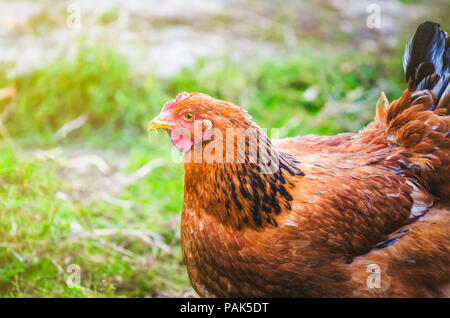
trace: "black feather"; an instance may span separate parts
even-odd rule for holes
[[[434,105],[431,110],[433,110],[446,95],[450,90],[450,40],[446,32],[442,31],[439,24],[427,21],[420,25],[406,47],[403,60],[403,65],[405,76],[411,90],[425,90],[423,89],[433,90],[437,96]]]

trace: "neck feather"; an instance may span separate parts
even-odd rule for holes
[[[220,222],[234,226],[239,230],[244,227],[261,228],[265,226],[277,226],[277,216],[291,210],[292,197],[290,191],[295,185],[295,179],[305,175],[298,167],[299,162],[289,155],[282,152],[275,148],[270,140],[257,125],[248,120],[239,125],[249,129],[250,131],[241,147],[237,145],[233,162],[208,163],[204,162],[196,163],[190,162],[185,164],[185,208],[200,213],[208,213],[217,217]],[[250,155],[254,149],[258,149],[257,161]],[[242,160],[236,160],[240,149],[244,155]]]

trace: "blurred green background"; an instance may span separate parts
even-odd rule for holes
[[[260,126],[281,128],[281,137],[309,134],[333,134],[345,131],[358,131],[374,117],[375,102],[383,90],[390,99],[398,97],[406,86],[402,75],[402,54],[405,45],[419,23],[427,19],[441,22],[443,28],[449,30],[450,5],[448,1],[258,1],[204,0],[182,1],[97,1],[0,1],[0,297],[195,297],[182,262],[179,228],[183,189],[181,163],[176,161],[170,142],[165,134],[147,135],[146,126],[166,101],[182,91],[200,91],[245,107]],[[370,29],[366,24],[369,3],[377,3],[381,11],[380,28]],[[73,286],[65,282],[72,277],[71,263],[80,268],[80,284]]]

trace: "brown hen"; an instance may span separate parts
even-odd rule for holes
[[[332,136],[304,136],[271,141],[243,109],[200,93],[182,93],[164,106],[160,114],[149,125],[150,129],[163,128],[168,132],[174,145],[185,154],[184,199],[181,228],[183,256],[193,288],[202,296],[235,297],[402,297],[449,296],[450,290],[450,115],[450,40],[437,24],[425,21],[417,30],[407,47],[404,59],[404,68],[408,87],[399,99],[389,103],[383,93],[377,105],[375,120],[359,133],[349,133]]]

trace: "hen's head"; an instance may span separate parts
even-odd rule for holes
[[[227,102],[215,99],[205,94],[199,93],[188,93],[184,92],[177,95],[175,99],[165,103],[159,115],[154,118],[148,126],[148,130],[163,129],[167,131],[175,147],[181,152],[185,152],[191,149],[195,142],[207,143],[211,138],[213,128],[222,130],[224,135],[227,127],[232,127],[237,123],[247,122],[250,118],[246,111],[239,107]]]

